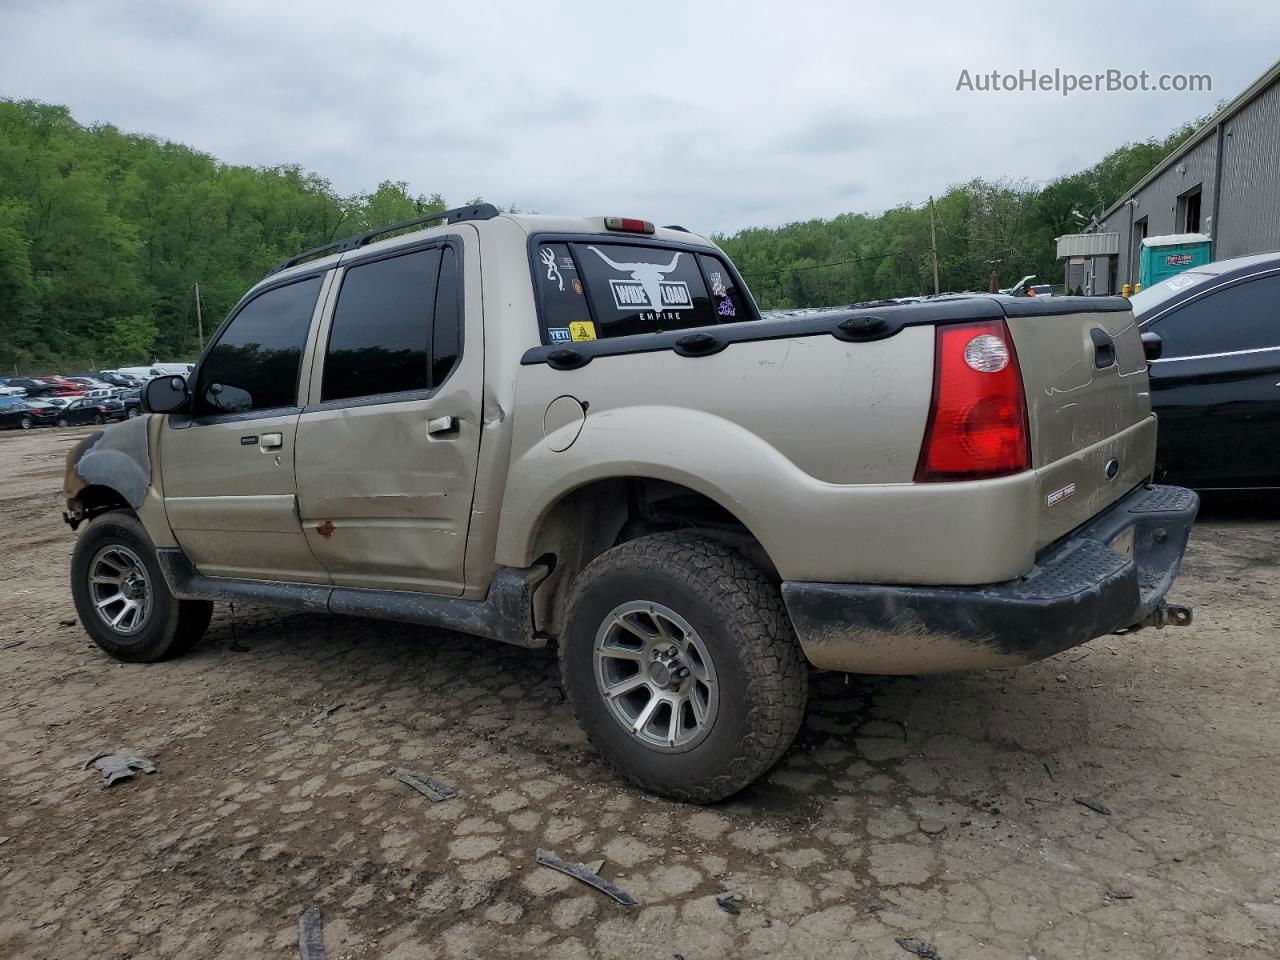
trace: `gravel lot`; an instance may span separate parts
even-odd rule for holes
[[[913,959],[896,938],[919,938],[945,959],[1280,957],[1280,674],[1274,649],[1280,620],[1280,514],[1253,507],[1214,512],[1196,531],[1174,598],[1197,608],[1193,628],[1106,638],[1019,672],[888,679],[818,676],[800,741],[770,778],[727,804],[698,809],[650,799],[616,781],[587,748],[558,692],[553,656],[395,625],[220,606],[208,637],[188,657],[156,665],[118,665],[99,652],[76,623],[66,577],[73,536],[60,520],[62,457],[84,430],[0,434],[0,527],[6,559],[0,576],[0,958],[261,958],[298,956],[298,914],[312,904],[322,909],[328,957],[845,958]],[[642,901],[632,910],[533,862],[538,846],[575,860],[606,859],[603,874]],[[154,760],[158,772],[106,788],[84,761],[122,745]],[[459,798],[435,804],[394,779],[397,766],[424,770],[459,789]],[[716,906],[723,891],[739,894],[737,916]]]

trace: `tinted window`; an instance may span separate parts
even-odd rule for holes
[[[744,300],[731,275],[720,260],[712,256],[699,255],[698,259],[702,269],[710,295],[714,314],[719,322],[733,322],[749,319],[744,304]]]
[[[453,249],[446,247],[442,253],[436,297],[436,304],[432,337],[431,364],[431,387],[437,386],[445,380],[456,364],[461,351],[461,340],[462,336],[461,293],[456,255]]]
[[[428,387],[428,352],[440,252],[437,247],[348,268],[343,280],[332,323],[323,376],[322,400],[326,401],[424,389]]]
[[[321,281],[318,276],[265,292],[248,303],[232,320],[201,366],[196,397],[196,414],[242,412],[295,405],[301,359]]]
[[[1163,357],[1173,358],[1280,346],[1280,277],[1270,277],[1236,284],[1207,294],[1175,310],[1152,327],[1164,340]]]
[[[572,252],[584,282],[596,324],[595,335],[604,338],[702,326],[718,322],[695,253],[647,246],[601,243],[572,245]]]
[[[538,247],[535,266],[538,291],[543,320],[548,332],[548,341],[552,343],[569,342],[576,336],[580,339],[595,339],[595,329],[586,299],[584,286],[566,243],[545,243]]]

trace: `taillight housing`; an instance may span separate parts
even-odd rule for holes
[[[1030,469],[1029,429],[1025,395],[1014,345],[1006,323],[1001,318],[979,322],[937,326],[935,334],[935,364],[932,401],[915,478],[919,482],[975,480],[1009,475]]]

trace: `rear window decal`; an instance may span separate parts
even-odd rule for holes
[[[548,329],[548,335],[550,342],[554,343],[563,342],[570,342],[573,340],[569,327],[554,327]]]
[[[546,268],[546,280],[556,282],[559,290],[564,291],[564,280],[556,261],[556,257],[554,251],[547,247],[543,247],[540,251],[539,258]]]
[[[636,310],[650,310],[658,313],[693,308],[693,300],[686,282],[666,280],[665,276],[676,269],[683,254],[679,252],[674,253],[670,262],[664,265],[639,262],[617,262],[612,260],[597,247],[588,246],[604,263],[617,272],[630,274],[630,280],[609,279],[615,307],[622,312],[632,312]]]
[[[572,340],[575,342],[593,341],[597,339],[595,327],[594,323],[590,321],[573,322],[569,327]]]
[[[730,299],[726,298],[719,303],[717,309],[718,315],[722,317],[731,318],[736,317],[736,308]]]

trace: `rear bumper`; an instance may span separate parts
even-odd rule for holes
[[[1197,494],[1182,487],[1142,485],[1085,525],[1046,549],[1026,578],[978,587],[918,587],[893,585],[783,582],[784,600],[804,652],[814,666],[824,669],[873,674],[910,674],[1015,666],[1038,660],[1108,633],[1137,625],[1159,607],[1176,576],[1199,505]],[[1130,529],[1133,537],[1131,555],[1124,545]]]

